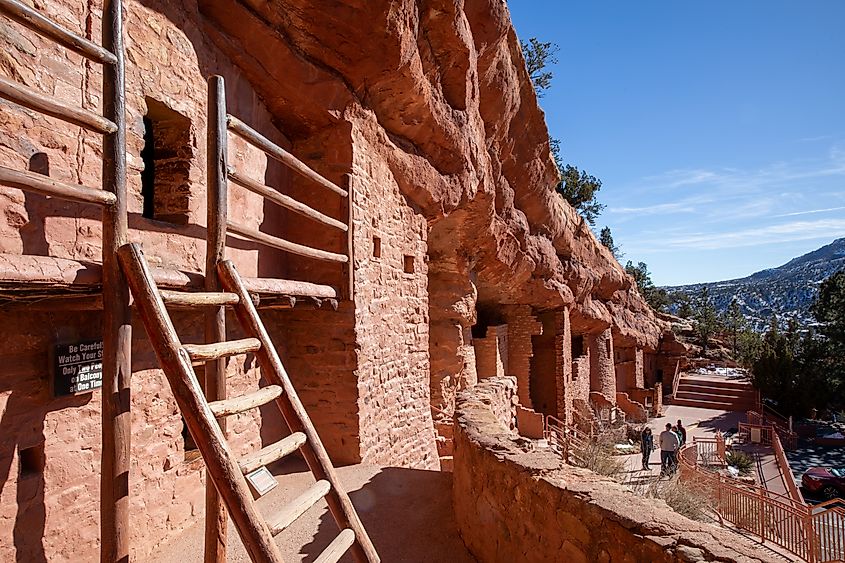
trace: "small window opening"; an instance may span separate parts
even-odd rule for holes
[[[28,448],[19,448],[19,477],[23,479],[42,475],[46,462],[44,443]]]
[[[378,258],[382,257],[381,256],[381,241],[380,237],[373,237],[373,257]]]
[[[583,336],[573,336],[571,340],[571,349],[573,358],[579,357],[584,355],[584,345]]]
[[[415,270],[415,263],[414,256],[408,255],[404,255],[404,272],[409,274],[413,274]]]
[[[191,121],[185,116],[171,109],[164,104],[148,97],[146,101],[148,110],[143,119],[144,135],[144,145],[140,155],[144,165],[141,175],[143,206],[143,217],[181,225],[188,224],[188,218],[191,182],[189,177],[191,162],[194,156],[194,147],[191,138]]]
[[[605,341],[606,355],[608,359],[612,359],[611,342],[609,339]]]
[[[182,418],[182,429],[181,434],[183,441],[185,457],[186,460],[191,460],[196,458],[199,454],[196,444],[188,429],[184,418]]]

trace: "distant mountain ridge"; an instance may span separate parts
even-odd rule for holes
[[[664,287],[669,293],[684,292],[693,298],[700,293],[702,287],[707,287],[717,309],[721,312],[725,311],[735,295],[742,311],[756,331],[764,331],[774,313],[783,324],[793,319],[801,326],[811,326],[814,321],[809,309],[818,291],[819,284],[832,274],[845,267],[845,238],[840,238],[825,246],[793,259],[781,266],[760,271],[743,278],[716,282]],[[676,303],[669,308],[676,312],[678,307]]]

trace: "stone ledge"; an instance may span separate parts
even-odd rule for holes
[[[507,429],[496,417],[488,404],[496,392],[489,388],[496,380],[482,382],[459,395],[456,410],[453,499],[459,530],[468,548],[482,562],[507,561],[651,561],[725,561],[760,562],[770,559],[770,554],[744,538],[718,527],[690,520],[673,511],[664,502],[643,498],[617,483],[587,470],[564,465],[559,457],[549,452],[530,452],[525,441]]]

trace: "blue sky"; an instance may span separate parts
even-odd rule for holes
[[[511,0],[508,4],[517,33],[523,41],[533,36],[560,45],[552,86],[541,100],[552,137],[561,139],[563,159],[602,179],[599,201],[607,206],[595,228],[609,225],[627,260],[646,261],[658,286],[735,278],[781,264],[845,234],[845,0],[703,0],[682,2],[663,0],[597,0],[569,1]]]

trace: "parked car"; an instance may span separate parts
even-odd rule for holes
[[[812,494],[820,495],[828,499],[832,499],[838,496],[845,498],[845,467],[841,468],[830,468],[814,467],[807,470],[802,477],[802,484],[806,491]]]

